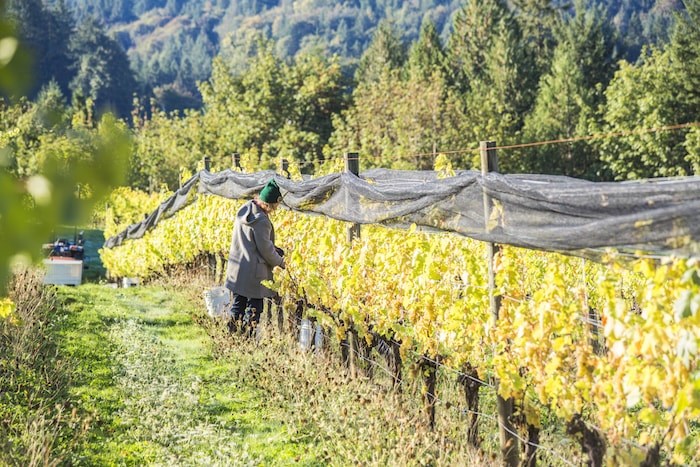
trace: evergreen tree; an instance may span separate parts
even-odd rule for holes
[[[182,8],[184,3],[186,3],[185,0],[167,0],[166,5],[165,3],[165,8],[170,14],[175,15],[179,14]]]
[[[537,77],[548,71],[556,42],[553,31],[558,27],[561,11],[560,2],[551,0],[514,0],[516,19],[523,33],[524,43],[534,59]]]
[[[66,98],[57,82],[54,79],[42,88],[37,97],[36,102],[36,110],[35,117],[38,123],[47,130],[52,132],[63,133],[69,128],[70,122],[70,117],[69,108],[67,104]]]
[[[50,71],[46,66],[45,60],[48,54],[49,39],[46,27],[48,20],[48,15],[41,0],[8,0],[6,7],[7,14],[14,24],[20,39],[31,55],[33,63],[32,74],[29,78],[32,82],[32,88],[29,94],[34,97],[42,85],[50,80]]]
[[[368,156],[368,164],[373,165],[393,166],[397,140],[396,130],[390,127],[396,117],[395,106],[401,97],[402,84],[400,77],[406,57],[404,46],[396,31],[390,23],[382,22],[377,30],[371,43],[361,58],[355,77],[357,85],[353,93],[354,107],[335,121],[336,131],[331,142],[331,147],[327,151],[343,152],[353,149],[362,150],[363,154]]]
[[[105,4],[105,19],[115,23],[122,22],[126,22],[135,19],[131,11],[131,0],[110,0],[106,6]]]
[[[360,82],[353,93],[353,106],[336,119],[336,129],[327,152],[338,154],[350,149],[361,151],[365,165],[403,169],[432,169],[438,152],[461,144],[459,103],[451,91],[447,78],[447,61],[441,42],[432,23],[426,20],[419,39],[411,49],[409,58],[405,65],[405,73],[384,63],[384,68],[375,67],[375,79]],[[464,161],[456,161],[458,166],[465,167]]]
[[[360,63],[355,76],[357,83],[367,83],[381,80],[383,75],[392,70],[397,70],[402,67],[406,58],[406,53],[404,45],[394,27],[388,22],[382,22],[379,26],[369,46],[361,58]]]
[[[470,81],[484,67],[490,39],[494,37],[493,28],[511,8],[521,31],[523,52],[528,53],[534,65],[524,86],[535,83],[548,69],[554,47],[552,30],[560,9],[569,9],[569,2],[558,0],[427,0],[410,2],[392,1],[317,1],[243,0],[65,0],[81,20],[90,15],[97,15],[111,29],[119,29],[120,44],[127,50],[140,79],[149,88],[178,89],[194,96],[197,92],[194,82],[207,78],[211,69],[204,57],[187,55],[205,49],[208,60],[218,52],[219,46],[233,50],[246,43],[249,37],[262,32],[276,42],[276,49],[285,60],[304,53],[340,54],[343,66],[353,71],[383,23],[391,21],[398,36],[407,42],[419,36],[419,28],[426,19],[431,19],[443,40],[450,38],[449,52],[451,67],[460,72],[449,81],[458,82],[460,91],[466,92],[471,86]],[[681,0],[601,0],[608,11],[618,20],[616,24],[628,46],[638,51],[642,42],[666,40],[669,14]],[[193,48],[187,42],[188,37],[196,40],[207,35],[213,47]],[[231,69],[239,70],[247,51],[243,49],[238,64]],[[67,80],[53,74],[64,89]],[[18,3],[30,3],[38,0],[11,0]],[[43,0],[45,4],[54,4],[61,0]],[[457,21],[450,25],[458,10]],[[218,33],[223,37],[219,45]]]
[[[593,3],[589,0],[575,0],[573,16],[566,21],[561,29],[557,34],[557,43],[566,42],[571,47],[576,66],[580,68],[583,74],[585,87],[592,90],[597,86],[606,87],[613,75],[618,57],[615,47],[616,35],[609,21],[602,5]],[[592,104],[598,105],[602,98],[602,93],[598,91]]]
[[[192,65],[192,84],[207,79],[211,73],[211,57],[215,54],[216,46],[211,41],[208,36],[204,31],[200,31],[192,45],[192,47],[186,52]],[[195,89],[195,86],[189,89]]]
[[[274,55],[272,42],[260,42],[245,71],[238,75],[233,73],[221,57],[214,60],[211,79],[200,86],[205,108],[203,124],[207,129],[207,136],[216,141],[212,156],[229,161],[231,152],[239,152],[257,168],[270,168],[277,157],[295,159],[303,164],[312,164],[321,158],[322,150],[331,132],[331,116],[343,107],[343,85],[341,69],[337,62],[324,60],[316,56],[305,56],[290,64],[286,64]]]
[[[596,111],[603,103],[604,98],[603,91],[607,86],[613,71],[614,45],[613,33],[600,6],[590,8],[583,0],[576,0],[573,17],[567,19],[557,32],[558,45],[555,50],[550,72],[545,75],[540,82],[539,91],[533,112],[527,117],[524,133],[528,141],[545,141],[586,135],[599,126],[596,120]],[[596,148],[584,141],[563,145],[547,145],[528,150],[527,155],[519,158],[522,162],[521,170],[537,173],[555,173],[581,177],[594,178],[600,175]]]
[[[165,43],[160,45],[160,50],[154,47],[152,50],[152,58],[149,62],[149,66],[152,70],[153,78],[151,82],[152,85],[157,85],[157,83],[173,83],[177,78],[181,55],[181,44],[186,41],[183,33],[179,33],[165,41]]]
[[[519,141],[519,133],[522,128],[524,115],[529,112],[533,101],[537,78],[531,55],[527,52],[518,23],[504,3],[498,0],[488,0],[484,2],[469,2],[455,20],[455,35],[450,42],[450,55],[456,68],[457,86],[464,91],[464,116],[462,120],[462,130],[465,140],[462,146],[471,146],[482,140],[491,139],[501,144]],[[512,158],[512,153],[504,153],[501,158],[503,170],[510,170],[509,162]]]
[[[409,55],[408,64],[409,74],[419,76],[423,79],[427,80],[436,72],[447,77],[448,68],[447,56],[434,24],[431,20],[426,20],[423,24],[419,38],[411,47]]]
[[[680,81],[683,91],[679,96],[687,102],[689,108],[696,110],[696,120],[700,114],[700,69],[700,0],[684,0],[686,11],[678,14],[677,26],[673,34],[670,49],[677,65],[677,71],[680,75]],[[693,111],[691,109],[688,116],[692,116]]]
[[[74,97],[80,100],[91,99],[98,111],[111,108],[115,110],[120,117],[128,117],[130,113],[133,94],[136,90],[136,83],[126,54],[115,40],[108,37],[95,18],[84,21],[78,28],[71,41],[70,51],[77,61],[77,67],[75,76],[70,84]]]
[[[167,0],[133,0],[132,12],[137,16],[140,16],[149,11],[156,8],[161,8],[165,7]]]
[[[686,121],[700,121],[700,0],[684,0],[686,14],[679,14],[678,25],[673,35],[671,50],[676,62],[680,67],[679,73],[681,77],[680,81],[683,91],[680,96],[684,101],[684,105],[687,109]],[[685,146],[688,152],[686,161],[690,166],[689,170],[694,174],[700,174],[700,128],[694,128],[688,132],[685,142]]]
[[[13,20],[17,26],[20,38],[30,50],[33,59],[32,86],[28,95],[33,96],[45,85],[54,80],[58,83],[63,92],[68,92],[68,84],[72,77],[72,60],[68,53],[68,46],[72,30],[73,19],[72,15],[66,6],[64,0],[58,0],[49,7],[44,6],[41,0],[11,0],[7,6],[7,13]]]
[[[509,14],[505,3],[501,0],[468,0],[455,16],[452,33],[448,46],[448,50],[451,66],[455,73],[455,81],[458,87],[465,91],[469,89],[473,82],[481,78],[485,73],[486,59],[499,30],[503,28],[503,21]]]
[[[643,48],[652,45],[661,47],[669,41],[674,21],[674,11],[683,7],[680,0],[623,0],[619,2],[608,2],[607,9],[611,10],[620,40],[620,55],[633,64],[638,59]]]
[[[0,0],[0,40],[7,40],[6,44],[15,44],[15,47],[4,47],[3,58],[0,64],[0,114],[3,110],[4,104],[3,99],[6,97],[15,97],[23,95],[30,86],[31,82],[31,62],[29,53],[25,46],[17,40],[18,36],[16,29],[7,12],[7,8],[5,0]]]
[[[72,58],[69,53],[70,40],[73,33],[73,28],[74,20],[72,14],[66,5],[64,0],[57,0],[47,12],[47,22],[45,26],[47,30],[48,43],[44,63],[51,80],[55,80],[63,94],[69,93],[69,84],[73,77],[73,73],[71,69],[73,65]]]
[[[363,166],[394,168],[409,168],[403,165],[405,155],[398,152],[399,143],[398,136],[394,124],[397,117],[397,104],[401,99],[403,94],[402,90],[403,86],[396,71],[385,74],[380,80],[359,85],[353,93],[353,105],[345,112],[334,119],[334,132],[325,153],[330,156],[338,156],[348,151],[357,151],[361,153],[363,158]]]
[[[333,46],[333,50],[337,53],[343,56],[346,56],[350,54],[350,33],[347,19],[342,19],[339,23],[337,29],[334,40],[331,45]]]

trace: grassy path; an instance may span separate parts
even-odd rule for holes
[[[283,421],[266,411],[263,391],[237,382],[236,359],[214,359],[209,337],[193,322],[185,300],[161,288],[149,287],[114,289],[98,285],[85,285],[78,288],[60,288],[65,314],[61,327],[61,347],[81,363],[73,384],[72,395],[80,401],[78,405],[94,417],[89,426],[85,442],[73,454],[72,465],[248,465],[301,463],[307,465],[318,464],[311,448],[287,429]]]

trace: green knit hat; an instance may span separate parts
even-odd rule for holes
[[[281,197],[281,193],[279,188],[277,184],[274,179],[272,179],[264,186],[259,195],[259,199],[269,204],[278,203]]]

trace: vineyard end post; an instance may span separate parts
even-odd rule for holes
[[[356,378],[358,373],[357,363],[357,354],[359,350],[357,339],[357,334],[353,328],[353,324],[349,323],[350,328],[347,333],[348,357],[349,370],[352,378]],[[345,155],[345,172],[349,172],[356,176],[359,176],[359,153],[353,152],[347,152]],[[347,229],[347,235],[348,243],[351,243],[360,236],[360,224],[354,223]],[[345,203],[351,203],[348,198]]]
[[[355,176],[359,176],[359,153],[349,152],[345,154],[345,171],[354,174]],[[354,239],[359,238],[360,234],[360,224],[353,223],[348,229],[348,242],[351,243]]]
[[[507,467],[517,467],[519,463],[519,446],[515,429],[511,421],[513,413],[513,398],[506,400],[497,393],[497,401],[500,447],[504,463]],[[488,279],[490,310],[494,323],[494,327],[498,325],[500,302],[500,297],[495,292],[495,278],[494,261],[495,257],[500,251],[500,246],[491,242],[487,242]],[[496,150],[496,143],[492,141],[480,141],[481,169],[482,176],[486,176],[490,172],[498,172],[498,162]],[[484,191],[483,199],[485,228],[488,233],[490,229],[489,222],[491,214],[492,201],[490,196]],[[495,386],[498,387],[498,381]]]

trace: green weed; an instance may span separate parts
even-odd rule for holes
[[[71,361],[63,357],[58,350],[55,332],[57,324],[62,319],[56,314],[54,289],[42,287],[40,273],[34,269],[15,273],[9,288],[9,296],[16,305],[15,314],[9,319],[0,319],[0,465],[55,465],[65,462],[86,431],[90,419],[79,413],[68,395],[73,369]]]

